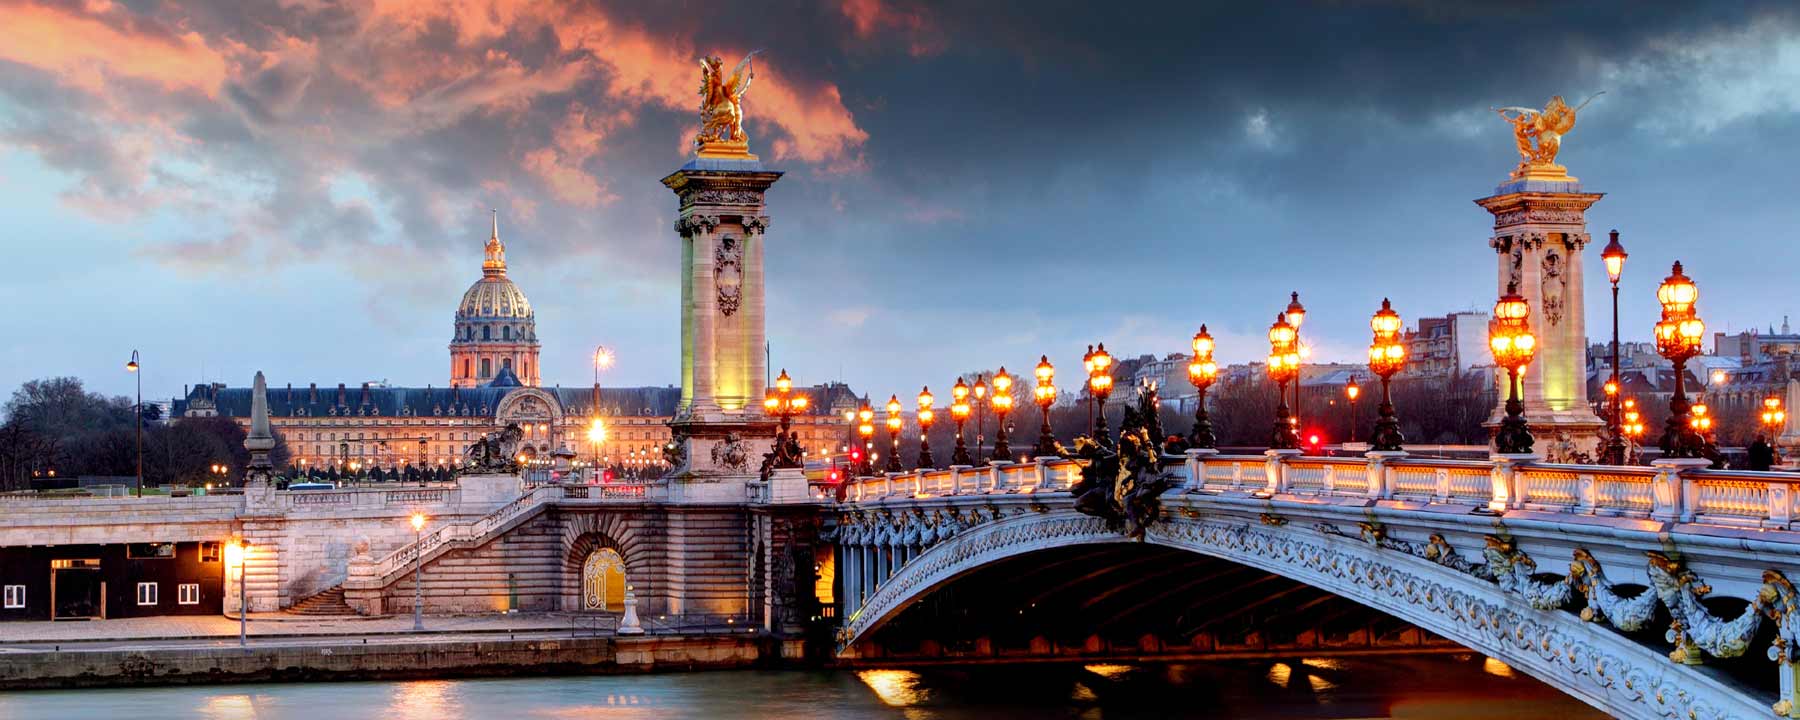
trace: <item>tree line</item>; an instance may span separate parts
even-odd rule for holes
[[[34,478],[95,476],[134,477],[138,472],[138,414],[130,397],[108,396],[86,390],[80,378],[54,377],[28,381],[15,390],[0,412],[0,491],[29,489]],[[145,404],[142,415],[142,459],[145,486],[200,485],[210,482],[240,483],[250,456],[243,444],[247,433],[233,419],[220,417],[173,418],[165,422],[157,405]],[[277,468],[287,465],[288,449],[278,432],[271,460]],[[214,465],[226,465],[223,475],[213,472]]]

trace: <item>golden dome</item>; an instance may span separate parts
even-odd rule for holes
[[[526,297],[506,275],[505,247],[498,237],[496,212],[490,238],[486,243],[482,278],[474,283],[464,294],[456,315],[458,320],[471,319],[528,319],[532,317],[532,310]]]

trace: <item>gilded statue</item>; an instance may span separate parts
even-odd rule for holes
[[[695,139],[695,147],[704,155],[747,156],[747,137],[742,127],[743,117],[741,101],[753,78],[752,59],[759,51],[753,51],[744,57],[735,67],[729,76],[724,75],[721,57],[711,56],[701,59],[702,81],[700,88],[702,126]]]
[[[1604,92],[1593,95],[1578,106],[1570,107],[1561,96],[1554,96],[1542,111],[1533,108],[1516,106],[1491,108],[1512,126],[1521,161],[1512,174],[1512,179],[1574,180],[1566,175],[1566,169],[1554,163],[1560,150],[1561,137],[1572,129],[1576,121],[1577,113]]]

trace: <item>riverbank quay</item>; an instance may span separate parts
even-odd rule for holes
[[[91,622],[29,622],[0,624],[0,690],[248,682],[395,679],[646,672],[795,666],[801,654],[795,643],[778,641],[732,623],[704,623],[688,626],[652,622],[644,635],[617,635],[612,618],[590,614],[517,614],[426,617],[426,631],[413,631],[411,616],[318,618],[279,613],[251,614],[246,645],[239,646],[237,619],[215,616],[167,617]]]
[[[782,651],[779,641],[754,635],[672,635],[650,636],[576,635],[560,630],[471,633],[415,633],[359,636],[321,635],[260,638],[240,647],[235,639],[163,639],[75,642],[47,647],[23,644],[0,646],[0,690],[13,690],[257,682],[289,682],[631,673],[780,667]]]

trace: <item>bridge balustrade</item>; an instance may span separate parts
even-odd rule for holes
[[[1660,463],[1652,467],[1555,464],[1507,459],[1455,460],[1381,456],[1369,458],[1231,455],[1191,452],[1176,486],[1188,492],[1217,493],[1256,492],[1308,496],[1358,497],[1407,503],[1463,505],[1495,509],[1628,517],[1741,526],[1791,528],[1800,508],[1800,472],[1713,471]],[[1065,491],[1080,478],[1080,467],[1070,459],[1041,459],[1028,463],[999,463],[978,467],[952,467],[847,479],[840,495],[846,503],[878,502],[891,499]]]

